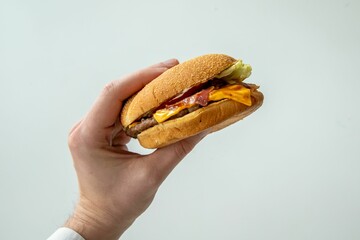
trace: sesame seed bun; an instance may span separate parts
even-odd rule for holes
[[[187,61],[168,70],[148,84],[136,94],[129,99],[125,104],[121,114],[121,123],[125,128],[140,118],[146,113],[157,108],[163,103],[173,98],[181,93],[185,90],[206,82],[213,78],[218,74],[232,65],[237,61],[233,58],[222,54],[208,54]],[[140,144],[146,148],[160,148],[197,134],[203,131],[214,132],[240,120],[249,115],[261,106],[264,98],[262,93],[254,89],[251,95],[252,101],[252,105],[248,106],[229,99],[225,99],[220,101],[211,103],[205,107],[200,108],[179,118],[171,119],[158,124],[143,131],[137,135]]]
[[[124,127],[126,127],[143,115],[145,113],[157,107],[162,103],[178,95],[184,90],[205,82],[213,78],[217,74],[230,66],[236,61],[235,59],[226,55],[218,54],[211,54],[205,55],[184,62],[168,70],[148,84],[140,91],[126,102],[122,111],[121,118],[121,122]]]

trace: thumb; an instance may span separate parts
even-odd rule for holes
[[[187,154],[191,152],[198,142],[199,143],[207,134],[207,132],[203,132],[196,135],[188,138],[162,148],[158,149],[150,155],[151,157],[148,162],[152,167],[156,168],[155,171],[160,176],[161,182],[165,179],[176,166]]]

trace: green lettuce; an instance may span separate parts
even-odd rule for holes
[[[243,64],[242,60],[239,60],[231,66],[214,77],[219,78],[221,78],[229,82],[241,82],[245,79],[251,75],[252,68],[251,67],[249,64]]]

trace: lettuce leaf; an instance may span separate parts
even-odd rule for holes
[[[242,60],[238,60],[238,61],[234,63],[234,64],[217,75],[214,77],[224,79],[225,81],[232,82],[241,82],[245,79],[251,75],[252,68],[251,67],[249,64],[243,64]]]

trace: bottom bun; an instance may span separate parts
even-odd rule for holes
[[[264,98],[261,92],[256,91],[252,93],[252,106],[247,106],[232,100],[227,99],[213,103],[205,107],[201,108],[182,117],[167,121],[150,128],[144,131],[138,135],[138,139],[141,145],[145,148],[160,148],[197,134],[206,130],[210,132],[214,132],[226,127],[244,118],[252,113],[261,106]]]

